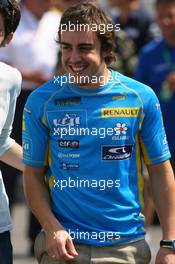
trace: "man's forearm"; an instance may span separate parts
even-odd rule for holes
[[[44,228],[45,232],[55,234],[53,233],[59,230],[64,229],[57,220],[51,210],[49,192],[46,184],[44,180],[44,175],[41,174],[39,168],[37,174],[37,169],[35,169],[35,173],[31,173],[27,171],[24,168],[24,185],[26,198],[29,205],[29,206],[38,220],[42,226]]]
[[[173,172],[169,162],[168,161],[163,163],[159,166],[160,165],[152,165],[152,166],[148,168],[151,178],[151,184],[152,188],[153,198],[155,205],[159,218],[162,229],[163,235],[163,239],[175,239],[175,182]]]
[[[175,189],[173,185],[173,187],[169,186],[169,188],[163,192],[162,193],[162,201],[155,198],[155,202],[161,226],[162,227],[163,239],[172,240],[170,239],[175,239]]]
[[[7,164],[20,170],[23,171],[23,167],[24,169],[22,162],[22,149],[20,145],[16,143],[14,143],[11,147],[11,148],[6,151],[1,157],[0,155],[0,160]]]

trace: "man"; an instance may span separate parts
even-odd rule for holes
[[[115,23],[119,23],[121,28],[122,29],[127,33],[128,37],[132,39],[134,41],[135,47],[137,52],[147,43],[154,39],[159,34],[158,29],[153,19],[147,10],[142,5],[140,0],[107,0],[108,4],[112,7],[116,9],[117,7],[118,11],[114,13],[113,18],[113,19]]]
[[[136,79],[152,87],[155,92],[159,98],[162,110],[166,133],[171,154],[172,158],[170,160],[175,173],[175,138],[174,134],[175,128],[175,123],[173,118],[173,114],[171,114],[175,112],[175,0],[157,0],[156,3],[157,15],[159,26],[162,32],[162,37],[160,40],[154,41],[143,48],[140,54],[139,62],[137,67],[136,74]]]
[[[143,181],[141,173],[141,153],[142,151],[150,174],[155,203],[162,226],[164,240],[169,240],[170,249],[160,247],[157,257],[156,264],[169,264],[175,262],[175,257],[171,240],[175,239],[175,214],[173,210],[175,205],[175,186],[173,173],[168,159],[170,156],[161,117],[161,113],[157,98],[150,88],[107,68],[113,57],[112,50],[114,46],[114,33],[115,27],[111,25],[111,20],[99,9],[91,4],[80,4],[65,11],[61,19],[59,33],[62,55],[62,62],[67,74],[50,81],[34,91],[27,101],[24,110],[23,135],[24,183],[27,200],[31,208],[44,229],[36,239],[35,249],[38,263],[79,263],[84,264],[95,263],[138,263],[150,263],[150,251],[144,239],[144,218],[141,212],[143,205]],[[166,246],[165,241],[161,241],[162,246]]]
[[[156,0],[157,16],[160,28],[163,36],[160,40],[154,41],[143,48],[140,55],[139,62],[136,73],[136,78],[144,83],[145,83],[153,88],[159,99],[161,104],[164,120],[168,141],[172,157],[175,157],[175,138],[174,134],[175,128],[175,124],[172,118],[172,114],[175,110],[175,106],[174,102],[175,98],[175,40],[175,0]]]
[[[56,64],[58,46],[55,41],[60,18],[60,14],[54,10],[49,10],[52,6],[52,0],[23,0],[21,3],[21,17],[20,24],[10,45],[0,51],[0,60],[5,62],[14,67],[16,67],[20,70],[22,77],[22,89],[17,104],[13,129],[12,134],[13,137],[20,145],[22,140],[22,115],[24,106],[28,96],[33,89],[49,80],[53,76]],[[16,193],[15,191],[20,172],[15,169],[3,164],[1,169],[9,200],[11,209],[12,209],[16,199]],[[40,226],[31,213],[29,219],[28,235],[30,244],[29,247],[29,254],[33,255],[33,244],[36,236],[40,230]]]
[[[22,149],[15,141],[10,138],[10,134],[12,129],[12,124],[14,115],[17,96],[19,95],[21,84],[21,76],[19,72],[15,69],[3,63],[0,63],[0,160],[8,164],[21,170],[23,167],[21,162],[22,156]],[[9,230],[11,230],[12,226],[8,205],[8,201],[3,182],[1,173],[0,176],[0,264],[12,264],[12,249]],[[18,5],[16,1],[10,0],[4,0],[0,2],[0,46],[5,47],[11,40],[20,20],[20,10]]]

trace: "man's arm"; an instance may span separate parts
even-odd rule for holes
[[[23,171],[23,165],[21,161],[22,159],[22,148],[19,144],[15,143],[1,156],[0,155],[0,160],[7,164],[20,170]]]
[[[156,210],[158,214],[162,230],[163,239],[171,240],[175,238],[175,183],[173,171],[169,161],[162,162],[164,163],[153,165],[149,165],[147,166],[150,177],[152,193],[155,206]],[[175,263],[175,252],[169,249],[164,248],[160,248],[156,260],[156,264],[168,264]]]
[[[50,202],[50,197],[49,193],[48,188],[45,182],[45,175],[44,168],[37,168],[26,166],[24,168],[24,186],[26,198],[29,205],[31,209],[40,223],[44,229],[46,236],[46,251],[50,257],[55,256],[55,259],[60,260],[70,260],[74,258],[77,254],[73,244],[71,238],[62,225],[57,220],[52,212]]]

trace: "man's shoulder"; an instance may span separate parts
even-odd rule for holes
[[[3,89],[3,88],[7,90],[7,89],[12,90],[20,89],[21,85],[22,77],[21,78],[21,73],[15,68],[14,68],[11,66],[2,62],[0,62],[0,75],[1,89]]]
[[[18,70],[15,68],[5,63],[1,62],[0,63],[0,74],[1,78],[7,78],[9,80],[16,81],[21,80],[21,74],[20,74],[19,70]]]
[[[141,54],[147,56],[145,55],[150,55],[148,54],[152,55],[156,54],[162,49],[164,41],[163,43],[163,39],[156,39],[158,40],[154,40],[144,46],[141,50]]]
[[[32,92],[29,96],[27,100],[27,105],[30,105],[35,108],[35,110],[43,108],[46,103],[51,99],[54,94],[62,92],[61,91],[61,86],[56,84],[53,79],[52,79],[42,85],[38,87],[33,91]]]
[[[152,96],[154,93],[152,89],[148,86],[132,78],[126,76],[122,74],[119,74],[118,77],[120,82],[122,86],[132,93],[134,93],[138,95],[140,97],[144,99],[144,101],[147,99],[143,97],[148,96]]]

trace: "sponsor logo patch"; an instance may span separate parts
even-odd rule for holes
[[[63,130],[65,135],[67,131],[72,128],[86,128],[87,126],[87,112],[84,110],[77,110],[67,111],[59,110],[57,111],[53,111],[47,112],[47,118],[50,126],[52,130],[54,136],[60,136],[63,132]]]
[[[79,97],[73,97],[69,98],[57,99],[54,100],[56,101],[54,101],[56,105],[63,106],[71,106],[80,105],[81,101],[81,98]]]
[[[156,110],[160,110],[160,104],[158,103],[155,104]]]
[[[31,114],[33,112],[31,110],[25,107],[24,108],[24,112],[29,113],[27,114]]]
[[[60,164],[60,168],[64,170],[78,170],[79,168],[79,164],[75,163],[76,164],[71,163],[67,163],[63,162],[61,163]]]
[[[79,148],[80,143],[79,140],[59,140],[58,142],[58,146],[64,148],[73,148],[74,149]]]
[[[163,145],[167,145],[168,143],[167,138],[168,137],[164,136],[163,141]]]
[[[80,117],[75,114],[72,114],[66,113],[63,118],[57,119],[55,119],[54,118],[53,123],[55,127],[60,126],[58,127],[71,126],[79,126],[80,124]]]
[[[112,96],[112,100],[125,100],[127,96],[128,95],[122,94],[120,95]]]
[[[58,155],[59,158],[72,158],[73,159],[80,158],[80,154],[72,153],[63,153],[59,152]]]
[[[126,135],[127,133],[128,128],[126,124],[124,123],[117,123],[114,129],[114,130],[116,133],[116,135],[122,135],[120,134]]]
[[[105,108],[101,109],[101,117],[104,118],[122,117],[138,117],[140,109],[141,108],[131,108],[127,107],[129,108]]]
[[[132,145],[126,145],[124,146],[102,146],[102,160],[122,160],[131,158],[132,150]]]
[[[26,137],[23,137],[22,147],[23,149],[23,155],[24,159],[27,158],[25,159],[30,159],[31,157],[31,145],[32,147],[31,139],[30,139],[25,136]]]

